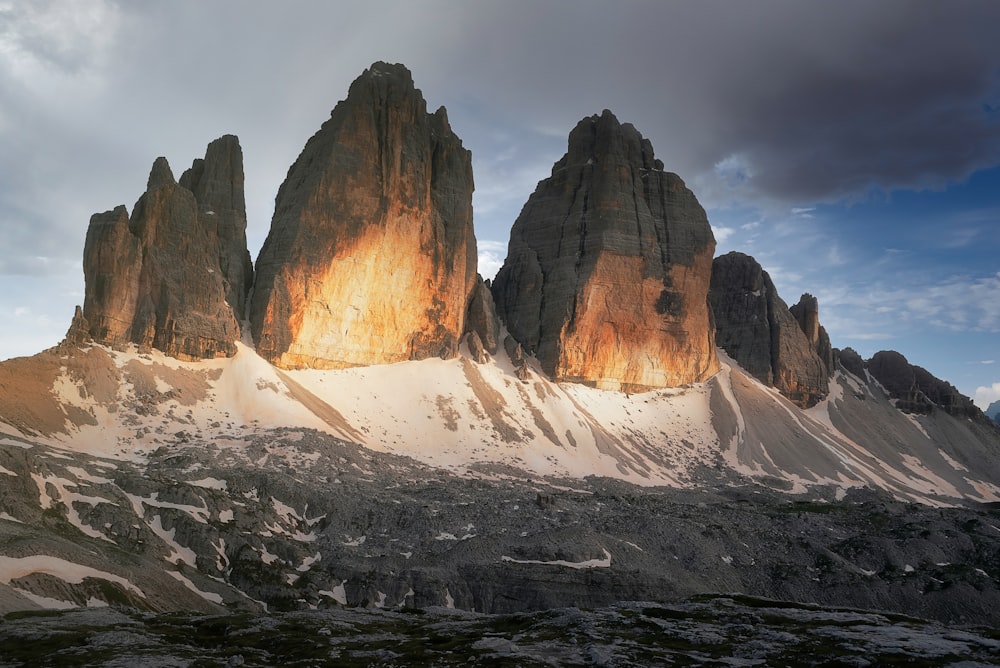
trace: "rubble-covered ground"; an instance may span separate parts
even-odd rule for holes
[[[639,487],[610,478],[542,479],[498,466],[480,468],[474,476],[457,476],[401,457],[378,453],[310,430],[264,430],[228,446],[181,439],[147,454],[142,461],[110,460],[7,438],[0,442],[0,612],[50,608],[122,606],[153,612],[192,610],[208,614],[286,612],[345,607],[400,609],[442,607],[496,615],[567,607],[600,608],[622,601],[680,602],[696,595],[735,592],[780,600],[909,614],[957,626],[1000,626],[1000,509],[991,506],[933,507],[894,499],[884,492],[814,488],[806,495],[792,495],[763,485],[718,478],[725,470],[704,470],[705,487],[689,489]]]
[[[822,666],[990,666],[1000,661],[1000,631],[982,629],[956,630],[908,617],[786,603],[742,596],[699,597],[680,604],[629,603],[594,609],[564,608],[532,613],[488,615],[442,609],[403,608],[399,611],[346,609],[255,615],[154,614],[106,608],[55,612],[10,613],[0,626],[0,666],[72,665],[77,666],[281,666],[302,665],[372,666],[457,665],[484,666]]]

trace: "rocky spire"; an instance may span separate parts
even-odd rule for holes
[[[829,337],[824,327],[820,324],[819,315],[818,299],[809,293],[804,293],[797,304],[791,306],[789,310],[800,326],[814,350],[823,363],[828,377],[832,375],[835,368],[834,353]]]
[[[457,353],[468,301],[476,276],[477,253],[472,224],[472,158],[450,127],[444,108],[428,114],[424,99],[404,66],[375,63],[352,83],[348,95],[306,145],[278,191],[270,232],[257,260],[250,324],[259,354],[279,366],[329,368],[386,363],[437,356],[448,357]]]
[[[211,245],[217,246],[219,257],[218,261],[226,289],[226,301],[231,305],[238,321],[246,317],[246,303],[253,277],[253,269],[246,238],[247,227],[242,149],[235,135],[224,135],[209,144],[204,159],[195,159],[191,168],[182,174],[179,184],[194,193],[198,206],[199,220]]]
[[[143,348],[155,348],[181,359],[199,359],[233,354],[240,335],[233,304],[239,304],[241,288],[233,290],[232,302],[227,301],[228,281],[220,260],[231,255],[246,254],[242,158],[235,136],[213,142],[199,170],[212,175],[216,189],[236,193],[221,217],[207,207],[222,201],[208,196],[203,205],[191,190],[175,181],[167,160],[161,156],[154,161],[145,192],[136,203],[131,218],[124,206],[91,217],[84,253],[85,302],[79,323],[85,322],[93,340],[114,346],[134,343]],[[185,183],[197,188],[201,179],[186,174]],[[225,161],[214,146],[227,146]]]
[[[742,367],[759,380],[778,389],[785,396],[802,407],[813,406],[827,394],[832,366],[832,350],[828,362],[816,350],[821,348],[829,349],[829,341],[818,321],[818,306],[805,294],[796,309],[801,316],[798,320],[780,297],[768,274],[754,258],[738,252],[732,252],[714,259],[709,299],[714,313],[717,343]]]
[[[497,308],[513,337],[538,358],[544,370],[556,380],[579,382],[602,388],[638,391],[704,380],[718,369],[710,314],[706,302],[715,243],[705,212],[678,175],[664,171],[650,144],[631,124],[621,124],[609,110],[598,115],[583,119],[570,133],[567,154],[554,165],[550,177],[540,182],[512,228],[507,258],[492,287]]]

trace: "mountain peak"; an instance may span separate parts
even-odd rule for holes
[[[90,336],[97,342],[119,347],[133,342],[143,349],[155,348],[182,359],[199,359],[233,354],[240,335],[235,301],[242,288],[231,291],[233,301],[227,301],[228,281],[234,277],[230,267],[222,267],[221,257],[243,253],[248,264],[245,235],[246,216],[242,193],[243,183],[242,156],[235,136],[212,143],[204,161],[195,163],[198,174],[207,173],[213,176],[203,181],[188,171],[181,179],[186,185],[176,183],[166,158],[158,157],[153,164],[145,193],[136,201],[131,218],[124,206],[91,217],[84,252],[85,301],[77,329],[85,322]],[[230,212],[213,210],[219,200],[197,185],[211,182],[213,191],[228,192]],[[228,161],[220,162],[217,147],[227,147]],[[74,338],[82,335],[74,329]]]
[[[175,181],[172,171],[166,158],[162,156],[156,158],[152,166],[147,182],[147,192],[164,186],[175,185]]]
[[[427,114],[425,101],[405,66],[375,63],[352,83],[348,97],[338,104],[320,130],[308,141],[279,190],[269,235],[260,253],[250,314],[252,331],[259,353],[279,366],[333,368],[456,355],[463,330],[466,306],[475,281],[477,256],[472,224],[472,157],[448,126],[445,113]]]
[[[629,391],[675,386],[706,379],[718,368],[706,298],[715,243],[705,212],[678,176],[660,171],[650,144],[631,124],[621,124],[609,110],[581,120],[569,135],[567,153],[554,165],[551,176],[539,183],[512,227],[508,256],[493,285],[494,299],[511,335],[538,359],[545,371],[554,379]]]

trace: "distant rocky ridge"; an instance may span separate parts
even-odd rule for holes
[[[731,252],[714,260],[709,298],[715,318],[716,342],[735,360],[758,380],[774,387],[802,408],[811,407],[827,395],[830,377],[834,371],[833,353],[828,336],[819,323],[817,299],[806,293],[791,310],[780,297],[769,275],[753,257],[737,252]]]
[[[309,140],[278,191],[271,230],[258,258],[250,315],[251,329],[260,354],[276,365],[288,368],[336,368],[455,356],[464,328],[466,309],[476,276],[477,254],[472,224],[472,158],[450,127],[443,107],[430,114],[406,67],[377,62],[352,83],[347,99],[338,104],[320,130]]]
[[[911,413],[928,413],[936,409],[941,409],[956,417],[965,417],[978,420],[984,420],[983,413],[970,398],[963,395],[951,384],[934,376],[924,368],[910,364],[903,355],[895,351],[879,351],[864,365],[870,374],[884,386],[901,410]]]
[[[540,362],[542,369],[555,380],[582,383],[605,389],[639,391],[702,381],[718,370],[711,318],[706,301],[715,241],[703,208],[677,175],[663,170],[663,163],[654,157],[652,146],[631,124],[621,124],[608,110],[580,121],[570,134],[567,153],[553,166],[551,176],[539,183],[512,228],[507,257],[492,286],[497,308],[511,335]]]
[[[124,206],[91,217],[84,251],[85,301],[75,328],[77,337],[85,330],[94,341],[118,347],[132,342],[142,348],[156,348],[180,359],[197,359],[233,355],[240,332],[239,324],[252,271],[247,250],[242,154],[237,138],[229,135],[210,143],[204,160],[197,160],[177,183],[165,158],[155,159],[145,192],[135,204],[131,218]]]
[[[991,403],[987,408],[984,414],[995,422],[1000,423],[1000,400]]]

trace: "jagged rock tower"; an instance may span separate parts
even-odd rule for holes
[[[250,313],[251,329],[260,355],[282,368],[341,368],[457,354],[469,297],[476,278],[477,254],[472,222],[473,179],[470,154],[450,128],[444,107],[431,114],[405,66],[375,63],[352,83],[347,99],[339,103],[319,131],[308,141],[279,190],[269,234],[258,258]]]
[[[773,386],[785,396],[803,408],[811,407],[828,394],[829,378],[833,370],[833,353],[826,333],[819,323],[817,302],[811,295],[805,294],[792,312],[780,297],[769,275],[754,258],[739,252],[731,252],[715,259],[712,274],[710,302],[714,311],[717,343],[744,369],[763,383]]]
[[[578,382],[606,389],[635,391],[674,386],[706,379],[719,369],[707,299],[715,241],[704,210],[677,174],[663,171],[662,161],[655,160],[651,144],[631,124],[621,124],[609,110],[582,120],[570,133],[567,154],[553,166],[551,176],[539,183],[512,228],[507,258],[492,287],[498,310],[512,336],[537,357],[544,370],[556,380]]]
[[[204,160],[197,160],[177,183],[165,158],[155,159],[145,192],[135,204],[131,220],[124,205],[91,218],[84,251],[85,299],[80,327],[95,341],[114,346],[134,343],[143,348],[155,348],[180,359],[201,359],[235,354],[235,342],[240,339],[239,321],[251,272],[245,234],[246,223],[242,153],[237,137],[229,135],[210,143]]]

